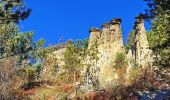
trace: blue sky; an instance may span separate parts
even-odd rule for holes
[[[35,35],[34,37],[35,41],[41,38],[45,39],[46,43],[45,46],[56,44],[58,43],[60,38],[63,37],[64,41],[71,39],[73,40],[82,39],[88,38],[90,34],[88,32],[91,27],[96,27],[100,28],[102,24],[109,21],[113,18],[122,18],[122,22],[123,38],[125,42],[130,29],[132,31],[135,20],[135,16],[144,11],[147,7],[146,3],[142,0],[25,0],[28,7],[32,9],[32,12],[30,16],[25,20],[20,23],[21,31],[32,31],[36,34]],[[150,24],[146,23],[146,28],[149,29],[149,25]]]

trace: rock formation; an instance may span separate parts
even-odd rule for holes
[[[101,35],[101,31],[97,28],[91,28],[89,32],[90,32],[90,35],[88,48],[90,49],[95,43],[99,43],[99,42]]]
[[[82,72],[84,75],[88,85],[94,81],[99,82],[101,86],[105,88],[109,85],[113,86],[113,83],[117,84],[116,83],[119,77],[118,73],[116,72],[114,67],[115,65],[115,60],[118,53],[124,53],[125,55],[125,49],[123,43],[121,25],[121,20],[122,19],[118,18],[117,19],[113,19],[109,22],[106,23],[102,25],[102,30],[101,30],[97,28],[91,28],[89,32],[90,32],[90,35],[88,49],[90,51],[86,58],[83,62],[85,66],[84,65],[84,69]],[[129,65],[128,65],[127,72],[133,67],[133,61],[135,61],[139,66],[144,67],[149,66],[150,63],[151,65],[152,59],[152,55],[151,57],[152,52],[149,48],[148,42],[147,40],[146,31],[144,27],[144,22],[142,18],[138,17],[137,16],[134,28],[135,32],[133,48],[131,48],[126,56]],[[63,47],[60,51],[60,49],[56,51],[55,51],[53,55],[56,55],[59,62],[60,67],[64,65],[64,62],[62,61],[65,50]],[[96,79],[92,79],[92,77],[94,78]],[[89,73],[86,72],[89,71]],[[95,57],[90,57],[93,56]]]
[[[66,49],[65,47],[57,46],[59,47],[55,46],[54,47],[50,47],[56,50],[54,51],[49,53],[47,57],[46,56],[45,66],[43,70],[42,77],[42,78],[46,80],[46,79],[50,79],[52,80],[56,78],[56,75],[53,74],[54,67],[55,67],[55,71],[57,71],[58,75],[59,75],[65,71],[64,67],[63,67],[65,64],[64,59],[63,61],[64,55],[64,51],[65,53]]]
[[[90,50],[92,48],[92,44],[97,43],[97,47],[98,55],[97,53],[98,58],[95,64],[94,63],[92,69],[95,70],[93,74],[95,74],[96,77],[97,75],[98,80],[103,86],[107,83],[110,83],[116,79],[117,79],[118,75],[115,72],[113,68],[114,64],[114,60],[117,54],[121,52],[125,53],[123,52],[125,51],[124,49],[122,37],[121,23],[121,19],[117,18],[119,19],[113,19],[109,22],[102,25],[103,30],[100,30],[96,28],[92,28],[90,32],[89,47]],[[93,61],[89,61],[90,63]]]
[[[148,43],[146,31],[144,25],[144,20],[140,17],[136,17],[136,20],[134,28],[135,32],[133,47],[133,48],[130,49],[127,55],[128,60],[129,58],[129,66],[131,67],[133,66],[131,62],[130,61],[132,61],[132,60],[136,62],[137,65],[142,67],[142,68],[146,67],[151,66],[153,58],[152,57],[152,52],[149,48],[149,43]]]

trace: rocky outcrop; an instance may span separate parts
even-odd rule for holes
[[[101,35],[101,31],[97,28],[91,28],[89,32],[90,32],[89,45],[88,44],[89,50],[95,43],[99,43],[99,42]]]
[[[149,43],[148,43],[146,31],[144,25],[144,20],[140,17],[136,17],[136,20],[134,28],[135,32],[134,38],[134,42],[132,47],[129,51],[127,55],[127,57],[129,61],[129,67],[133,67],[132,61],[136,62],[135,66],[136,65],[141,66],[143,68],[150,66],[151,66],[153,58],[152,56],[152,52],[149,48]]]
[[[83,78],[87,81],[87,85],[88,85],[93,82],[91,81],[99,82],[101,86],[105,88],[110,85],[111,86],[116,85],[117,81],[120,77],[115,68],[115,60],[118,53],[125,53],[125,49],[123,44],[122,33],[121,25],[121,21],[120,17],[115,19],[110,20],[112,21],[106,23],[102,25],[102,29],[96,28],[91,28],[89,32],[90,32],[90,35],[88,49],[89,53],[86,58],[82,61],[85,64],[83,72],[82,70],[82,74],[84,74],[85,78]],[[131,48],[126,56],[128,63],[129,64],[127,69],[125,67],[125,71],[126,69],[127,71],[127,75],[129,70],[133,67],[133,63],[136,62],[139,66],[144,67],[150,66],[150,65],[152,61],[152,52],[149,48],[149,44],[148,44],[146,32],[143,19],[137,16],[134,28],[135,32],[134,38],[134,42],[132,48]],[[55,55],[58,62],[59,67],[62,67],[64,64],[63,59],[63,55],[65,51],[65,47],[52,53],[52,55]]]
[[[59,47],[59,48],[56,49],[56,51],[50,52],[46,58],[45,65],[43,66],[45,66],[43,70],[42,77],[42,78],[46,80],[47,79],[51,80],[56,78],[56,75],[52,72],[55,72],[52,70],[55,70],[58,74],[59,75],[65,71],[65,70],[63,66],[65,65],[64,59],[63,61],[64,57],[64,53],[66,50],[65,46],[64,48]],[[55,48],[54,46],[53,48]]]
[[[121,19],[112,19],[111,21],[102,25],[102,29],[103,28],[100,32],[100,30],[95,28],[95,32],[93,27],[93,29],[90,29],[94,31],[91,31],[90,35],[89,44],[94,44],[96,40],[97,44],[97,48],[99,53],[99,61],[103,63],[108,61],[108,59],[112,59],[110,58],[115,57],[116,54],[121,51],[124,52],[124,49],[122,37],[121,23]],[[91,45],[88,46],[91,48]]]
[[[114,81],[119,78],[118,77],[117,72],[116,74],[114,68],[113,70],[114,62],[115,58],[118,53],[126,51],[124,49],[122,37],[121,23],[121,19],[117,18],[118,19],[113,19],[109,22],[102,25],[102,30],[100,30],[97,28],[92,28],[90,32],[89,47],[89,49],[93,48],[95,48],[91,46],[93,45],[97,45],[96,48],[98,53],[97,54],[97,58],[99,59],[94,59],[94,61],[93,61],[90,59],[89,63],[93,65],[91,68],[92,71],[93,69],[93,72],[90,72],[94,75],[98,77],[97,78],[101,85],[104,86],[107,84],[114,83],[113,81]],[[94,62],[96,63],[91,63]]]

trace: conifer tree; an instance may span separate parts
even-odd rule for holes
[[[12,22],[19,23],[20,20],[23,20],[28,17],[31,11],[31,9],[27,9],[24,0],[0,0],[0,24],[8,23],[12,21]]]
[[[150,47],[153,51],[156,56],[155,59],[155,64],[160,66],[162,67],[166,67],[170,66],[170,47],[170,4],[169,6],[170,2],[169,0],[145,0],[147,3],[149,7],[149,9],[145,10],[147,12],[144,14],[144,18],[149,19],[152,23],[151,31],[149,32],[148,33],[148,38]]]

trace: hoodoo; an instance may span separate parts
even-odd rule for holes
[[[136,17],[136,21],[134,27],[135,32],[134,36],[134,40],[133,47],[135,48],[131,48],[129,51],[128,56],[130,59],[135,61],[139,66],[144,67],[150,66],[151,63],[152,65],[152,60],[153,60],[152,56],[152,52],[149,48],[149,43],[148,43],[146,31],[144,25],[144,20],[140,17]],[[132,66],[132,64],[129,65]]]
[[[86,66],[82,67],[85,69],[82,71],[82,75],[83,75],[86,82],[89,87],[92,82],[92,81],[99,82],[101,87],[113,86],[119,78],[120,77],[116,71],[114,66],[116,66],[116,65],[115,61],[118,54],[122,54],[127,56],[124,57],[128,58],[125,60],[129,63],[128,64],[127,68],[124,68],[128,75],[128,71],[132,68],[133,64],[133,60],[134,61],[139,65],[143,67],[145,66],[149,66],[150,62],[152,62],[152,53],[150,49],[149,48],[149,44],[148,44],[146,31],[144,25],[144,21],[141,17],[137,17],[135,22],[134,29],[135,30],[133,48],[129,49],[128,54],[125,54],[125,49],[123,43],[122,33],[121,24],[122,20],[119,18],[112,19],[111,21],[106,23],[102,25],[102,29],[96,28],[91,28],[89,32],[90,32],[89,42],[88,47],[88,52],[87,57],[81,61]],[[65,48],[60,49],[55,51],[54,54],[56,55],[59,62],[58,66],[61,70],[64,63],[64,61],[62,61],[65,50]],[[89,71],[89,73],[88,74],[85,72]],[[92,79],[92,77],[94,78],[96,79]]]
[[[96,43],[99,43],[100,36],[101,34],[101,32],[98,28],[94,28],[94,27],[90,29],[89,33],[90,33],[89,43],[89,47],[90,49],[92,45]]]
[[[121,23],[121,19],[119,18],[115,18],[117,19],[112,19],[111,21],[104,24],[102,26],[103,29],[101,31],[97,28],[92,28],[90,31],[89,48],[89,50],[92,46],[93,45],[97,45],[95,49],[96,50],[98,51],[97,58],[99,58],[95,61],[87,61],[90,63],[95,62],[91,68],[93,72],[90,73],[93,73],[96,77],[96,73],[99,81],[102,86],[105,87],[105,85],[110,83],[112,81],[118,78],[118,76],[114,71],[112,67],[114,66],[114,61],[118,53],[124,53],[125,50],[124,49],[122,37]]]

